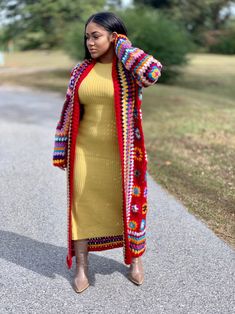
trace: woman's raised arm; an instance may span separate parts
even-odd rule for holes
[[[125,35],[121,34],[117,34],[114,42],[114,46],[116,54],[119,60],[124,64],[125,68],[131,72],[133,76],[136,80],[138,85],[142,87],[147,87],[156,83],[156,82],[161,75],[162,64],[157,60],[153,56],[146,53],[142,50],[136,47],[133,47],[131,42]]]

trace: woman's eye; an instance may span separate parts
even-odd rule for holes
[[[93,36],[92,38],[91,36],[92,39],[96,40],[101,36]],[[90,39],[90,37],[89,37],[86,36],[85,39],[88,40]]]

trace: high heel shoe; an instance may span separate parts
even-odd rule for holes
[[[74,289],[77,293],[81,293],[82,292],[89,287],[88,274],[88,255],[87,244],[88,244],[87,240],[76,240],[74,243],[76,259],[76,273],[74,279],[73,286],[74,284]]]
[[[140,257],[136,258],[133,258],[129,270],[128,278],[134,283],[138,285],[141,285],[143,283],[144,279],[144,272],[143,265],[142,261]]]

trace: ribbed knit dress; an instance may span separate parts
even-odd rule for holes
[[[84,113],[79,125],[78,135],[76,141],[74,172],[74,183],[72,213],[72,240],[84,239],[91,237],[102,237],[123,234],[122,209],[122,183],[121,164],[118,143],[114,103],[114,90],[112,78],[112,63],[103,63],[97,62],[93,68],[84,79],[81,84],[78,91],[79,97],[79,101],[84,107]]]

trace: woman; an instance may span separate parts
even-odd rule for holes
[[[101,12],[91,16],[85,24],[84,38],[85,56],[84,60],[73,68],[61,115],[56,127],[55,142],[53,157],[53,165],[67,170],[68,212],[68,245],[67,264],[70,269],[72,265],[72,257],[76,255],[76,274],[74,278],[74,288],[76,292],[82,292],[89,286],[88,273],[88,252],[106,250],[123,246],[124,262],[129,265],[129,280],[138,285],[142,284],[144,279],[144,271],[141,256],[146,251],[146,240],[145,236],[147,205],[147,155],[145,150],[141,108],[142,96],[142,88],[152,85],[158,80],[162,66],[153,56],[147,54],[141,49],[133,47],[127,36],[127,30],[123,23],[115,14],[108,12]]]

